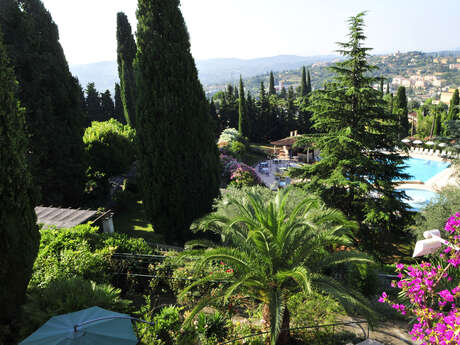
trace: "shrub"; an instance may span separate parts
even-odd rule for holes
[[[227,337],[229,329],[228,328],[228,324],[229,320],[223,314],[218,311],[212,314],[208,314],[202,313],[198,314],[196,324],[196,330],[204,339],[206,341],[212,340],[215,344],[217,341],[221,342]]]
[[[114,119],[103,122],[92,122],[92,126],[86,129],[83,139],[89,159],[89,164],[92,171],[102,173],[108,176],[113,176],[126,171],[135,160],[135,146],[134,142],[135,136],[135,130],[128,125],[124,125]]]
[[[152,303],[153,302],[149,296],[146,296],[145,303],[140,310],[140,317],[145,320],[154,323],[153,326],[146,324],[140,323],[138,327],[141,343],[147,345],[190,345],[197,344],[197,333],[192,329],[181,329],[183,319],[180,313],[182,309],[174,306],[163,307],[158,314],[154,314],[155,308]]]
[[[222,166],[222,181],[230,184],[238,188],[246,186],[252,186],[261,185],[262,182],[253,168],[243,163],[239,162],[235,159],[230,156],[222,154],[220,157]]]
[[[253,168],[243,163],[239,163],[236,168],[232,173],[230,177],[230,184],[238,188],[249,186],[254,186],[263,184],[261,180]]]
[[[316,292],[313,292],[307,296],[301,293],[298,293],[290,297],[287,303],[288,308],[291,313],[291,319],[293,324],[299,327],[305,326],[306,315],[308,315],[308,325],[320,325],[329,324],[335,322],[338,315],[341,314],[345,314],[344,310],[335,300],[328,296],[323,295]]]
[[[243,142],[243,138],[239,133],[237,129],[233,128],[227,128],[222,131],[222,132],[218,140],[218,143],[219,147],[231,145],[233,141]]]
[[[127,272],[135,270],[137,262],[130,260],[112,260],[112,254],[120,253],[154,254],[153,250],[142,238],[130,238],[126,235],[117,233],[110,234],[98,233],[98,228],[87,224],[68,229],[49,229],[41,230],[41,240],[39,253],[34,266],[34,271],[30,286],[45,286],[55,279],[62,279],[74,277],[79,277],[83,279],[90,279],[100,283],[109,282],[125,289],[133,289],[137,281],[129,281],[124,275],[115,275],[111,272]]]
[[[72,278],[70,279],[56,279],[44,288],[33,288],[29,290],[27,301],[23,308],[23,319],[22,323],[23,327],[21,331],[23,337],[27,336],[53,316],[77,311],[91,307],[96,305],[100,307],[123,313],[130,311],[130,301],[122,299],[120,296],[121,290],[117,289],[112,286],[105,284],[99,285],[94,282],[83,280],[79,278]]]

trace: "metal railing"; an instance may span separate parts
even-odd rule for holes
[[[354,321],[350,322],[346,322],[330,324],[322,325],[310,326],[306,326],[281,329],[280,331],[291,331],[309,329],[315,329],[332,327],[332,331],[333,337],[335,334],[335,327],[342,326],[358,325],[362,332],[365,339],[368,339],[370,334],[369,325],[368,321]],[[270,333],[270,331],[264,331],[233,339],[232,340],[219,343],[217,345],[233,344],[237,341],[246,339]],[[360,324],[367,324],[367,334],[365,329]]]

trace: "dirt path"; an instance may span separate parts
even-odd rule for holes
[[[377,327],[370,331],[369,338],[380,342],[385,345],[416,345],[420,343],[418,343],[411,340],[411,337],[408,333],[409,327],[407,324],[400,321],[388,321],[379,323]],[[356,325],[352,326],[347,326],[346,330],[350,331],[354,331],[357,335],[361,336],[363,333],[361,329]],[[351,318],[343,320],[349,321],[353,321]],[[367,331],[367,325],[366,327],[366,333]]]

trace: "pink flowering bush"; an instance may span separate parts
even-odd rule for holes
[[[222,173],[223,180],[229,182],[230,184],[240,188],[244,186],[253,186],[262,184],[262,182],[257,174],[253,168],[241,162],[239,162],[235,159],[233,157],[222,154],[220,155],[221,163],[223,168]]]
[[[384,291],[378,302],[387,303],[404,315],[413,315],[416,319],[410,332],[414,340],[419,340],[424,345],[434,344],[441,345],[447,345],[460,344],[460,310],[457,305],[460,300],[460,283],[459,278],[460,252],[446,246],[439,254],[439,260],[406,266],[398,263],[396,267],[400,281],[392,282],[392,286],[401,289],[400,295],[411,303],[392,303]],[[457,212],[454,216],[450,217],[445,226],[446,238],[453,246],[460,246],[460,212]]]

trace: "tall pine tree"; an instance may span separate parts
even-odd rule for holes
[[[0,33],[0,191],[0,281],[0,303],[1,307],[0,320],[0,344],[13,344],[13,330],[12,326],[20,317],[20,308],[25,298],[26,289],[32,273],[32,267],[38,251],[40,235],[36,223],[36,217],[34,209],[35,195],[32,179],[27,163],[28,141],[24,129],[24,110],[19,107],[17,96],[17,85],[13,71],[7,58]]]
[[[110,90],[106,90],[105,92],[101,94],[101,109],[103,114],[104,120],[105,121],[115,117],[115,106],[111,95]]]
[[[117,31],[116,35],[117,39],[117,55],[118,71],[120,83],[121,96],[126,122],[135,128],[136,110],[135,100],[136,94],[136,87],[133,67],[133,63],[136,56],[136,44],[132,32],[131,26],[126,15],[122,11],[117,14]]]
[[[268,92],[269,96],[274,95],[276,95],[275,83],[274,78],[273,72],[270,72],[269,81],[269,88]]]
[[[99,93],[96,89],[94,83],[88,83],[85,91],[86,95],[86,110],[88,118],[89,124],[93,121],[104,121],[105,119],[102,107],[101,101],[101,97]]]
[[[196,67],[190,51],[189,37],[184,20],[179,8],[179,0],[139,0],[137,12],[138,25],[137,32],[138,50],[135,65],[137,77],[137,133],[139,169],[140,179],[144,196],[143,200],[146,213],[153,225],[155,231],[162,234],[169,243],[182,243],[190,237],[189,227],[192,221],[202,216],[211,210],[213,199],[219,195],[220,165],[209,108],[202,86],[199,81]]]
[[[317,146],[320,150],[322,159],[314,165],[307,165],[297,170],[295,175],[305,178],[305,188],[309,191],[317,194],[331,207],[340,209],[351,219],[357,220],[359,227],[354,235],[355,245],[375,255],[383,260],[398,251],[395,245],[408,237],[404,230],[411,218],[403,201],[404,193],[394,189],[398,179],[408,179],[401,169],[403,158],[394,150],[399,144],[391,134],[398,129],[393,117],[386,109],[386,105],[379,91],[372,88],[377,79],[369,75],[377,68],[369,64],[367,60],[369,48],[365,48],[362,43],[365,39],[363,13],[349,19],[350,31],[350,41],[338,44],[342,47],[339,51],[346,59],[332,67],[335,76],[333,81],[326,84],[326,89],[313,92],[310,109],[313,113],[314,128],[324,134],[317,139]]]
[[[447,120],[450,121],[459,119],[460,121],[460,118],[458,118],[458,115],[460,111],[459,107],[460,103],[459,94],[459,90],[455,89],[454,93],[451,99],[448,112]]]
[[[241,76],[240,75],[239,90],[239,113],[238,130],[241,136],[247,136],[246,125],[247,121],[245,112],[246,112],[245,98],[243,81]]]
[[[306,69],[304,65],[302,68],[301,80],[300,91],[300,96],[302,97],[307,95],[308,93],[308,87],[306,73]]]
[[[394,107],[393,112],[397,117],[399,125],[399,140],[407,136],[409,132],[408,109],[408,105],[405,87],[401,86],[398,89],[397,94],[394,100],[393,105]]]
[[[122,101],[121,96],[121,90],[120,86],[117,82],[115,85],[115,91],[114,114],[114,118],[118,121],[123,124],[126,124],[126,119],[124,115],[124,110]]]
[[[80,87],[77,80],[71,75],[63,50],[59,42],[58,28],[40,0],[1,0],[0,5],[0,26],[4,33],[4,41],[19,84],[19,99],[26,109],[26,126],[30,140],[30,165],[34,183],[40,188],[42,205],[79,205],[84,191],[86,163],[84,157],[83,133],[86,124],[85,114],[82,108]]]
[[[306,88],[306,92],[308,96],[312,91],[311,76],[310,70],[308,70],[307,75]]]

